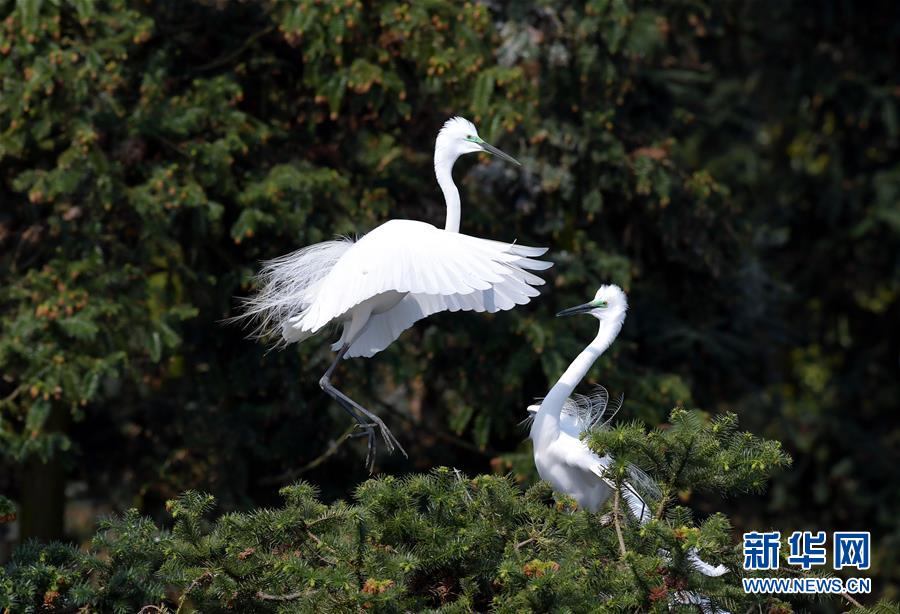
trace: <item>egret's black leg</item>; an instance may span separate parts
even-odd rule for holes
[[[375,427],[379,428],[389,451],[393,451],[396,446],[406,456],[406,452],[381,419],[346,395],[331,384],[330,378],[340,361],[348,350],[351,344],[347,343],[343,346],[319,382],[322,389],[336,400],[358,423],[368,437],[369,445],[367,460],[371,467],[374,462],[375,447],[376,443],[374,432]],[[369,421],[364,421],[363,416]]]
[[[365,427],[370,428],[377,426],[380,430],[390,452],[397,448],[406,456],[408,456],[403,447],[380,418],[347,396],[328,382],[322,388],[337,400],[346,402],[350,405],[357,411],[365,416],[371,423],[364,425]]]
[[[366,460],[366,465],[371,474],[374,466],[374,450],[375,446],[374,435],[374,424],[368,423],[364,420],[352,405],[336,394],[338,392],[330,383],[330,377],[349,346],[344,346],[326,372],[320,380],[320,387],[337,401],[340,406],[357,422],[357,426],[363,431],[351,437],[368,436],[368,448]]]

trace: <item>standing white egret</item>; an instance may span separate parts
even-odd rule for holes
[[[601,387],[590,397],[579,395],[571,397],[574,389],[597,359],[613,342],[622,328],[627,313],[627,297],[617,285],[605,285],[600,287],[592,301],[560,312],[556,316],[591,314],[599,320],[599,329],[595,338],[572,363],[538,406],[532,405],[527,409],[534,414],[530,434],[533,443],[535,464],[540,476],[557,490],[570,496],[583,508],[589,511],[598,511],[615,491],[615,484],[606,474],[613,460],[609,455],[599,456],[580,439],[583,431],[607,424],[622,405],[620,401],[612,413],[608,413],[608,393]],[[621,495],[632,515],[642,524],[650,522],[652,515],[641,491],[657,497],[655,484],[638,469],[633,467],[629,471],[629,480],[623,484]],[[692,549],[687,555],[694,568],[708,576],[720,576],[728,571],[724,566],[712,566],[703,562]]]
[[[477,238],[459,233],[461,199],[452,178],[452,168],[459,155],[484,151],[518,165],[518,161],[481,139],[473,123],[456,116],[446,122],[437,137],[434,158],[435,173],[446,202],[447,213],[444,230],[417,220],[390,220],[355,241],[344,239],[319,243],[265,263],[259,277],[259,293],[246,301],[242,317],[257,321],[256,336],[281,336],[280,344],[303,341],[331,324],[342,324],[342,335],[331,347],[338,354],[320,380],[321,387],[353,417],[369,440],[368,465],[374,461],[375,427],[379,428],[390,451],[396,446],[403,449],[381,419],[332,385],[330,379],[341,358],[370,357],[385,348],[416,321],[439,311],[477,311],[496,312],[524,304],[539,293],[533,286],[544,284],[542,279],[528,271],[548,269],[553,263],[532,259],[545,253],[546,249]]]
[[[568,399],[593,364],[615,339],[623,325],[627,309],[627,299],[621,289],[614,285],[604,285],[599,289],[591,302],[559,312],[556,316],[566,316],[589,312],[600,320],[598,335],[571,364],[542,401],[534,416],[529,435],[533,442],[535,464],[541,478],[549,483],[557,490],[574,498],[581,508],[597,511],[610,497],[614,488],[604,472],[610,461],[608,457],[599,457],[579,438],[582,431],[577,404]]]

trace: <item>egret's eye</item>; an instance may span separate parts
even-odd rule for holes
[[[607,302],[603,300],[599,299],[596,300],[591,303],[595,307],[602,308],[606,308],[607,306]]]

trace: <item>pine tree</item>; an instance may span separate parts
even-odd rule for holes
[[[508,475],[483,475],[470,478],[455,469],[439,468],[427,474],[374,478],[357,487],[350,502],[321,503],[316,486],[302,481],[280,490],[284,503],[279,507],[211,517],[216,502],[212,496],[190,490],[167,504],[172,528],[160,528],[133,511],[104,521],[88,552],[64,545],[23,544],[0,575],[0,606],[10,612],[106,612],[239,611],[272,612],[355,611],[518,612],[522,611],[695,612],[697,607],[678,603],[677,594],[694,590],[733,612],[759,607],[781,612],[792,612],[790,604],[770,597],[745,595],[740,587],[741,559],[726,517],[717,513],[697,523],[688,507],[673,505],[668,496],[656,502],[655,520],[642,526],[610,509],[588,514],[541,482],[524,490]],[[612,453],[619,459],[612,473],[624,479],[626,462],[642,466],[667,494],[694,487],[723,495],[760,490],[773,472],[791,463],[778,444],[738,430],[733,414],[711,420],[701,412],[678,409],[671,414],[668,428],[647,429],[636,422],[587,434],[587,441],[595,451]],[[694,572],[684,554],[693,547],[708,562],[726,564],[731,572],[717,579]],[[868,611],[880,612],[893,606],[885,603]]]

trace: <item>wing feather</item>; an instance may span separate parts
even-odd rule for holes
[[[544,253],[545,249],[510,244],[444,231],[426,223],[408,220],[393,220],[377,228],[352,245],[314,288],[315,292],[303,314],[291,323],[302,332],[316,332],[330,322],[341,318],[353,307],[370,298],[389,291],[442,298],[421,301],[418,309],[408,307],[391,316],[390,311],[372,316],[394,318],[376,337],[386,338],[406,322],[406,328],[418,319],[442,310],[494,311],[525,303],[539,292],[531,286],[542,284],[543,280],[528,270],[545,270],[553,264],[531,258]],[[371,348],[382,344],[373,342],[366,345]],[[468,300],[461,297],[475,295]]]
[[[419,320],[440,311],[484,311],[492,313],[511,309],[518,305],[526,304],[533,297],[540,293],[531,286],[512,275],[505,277],[502,281],[483,291],[473,291],[461,294],[408,294],[393,308],[385,312],[370,316],[369,324],[345,355],[345,359],[359,356],[370,357],[387,347],[403,332]],[[332,344],[332,349],[336,351],[340,349],[341,341]]]

